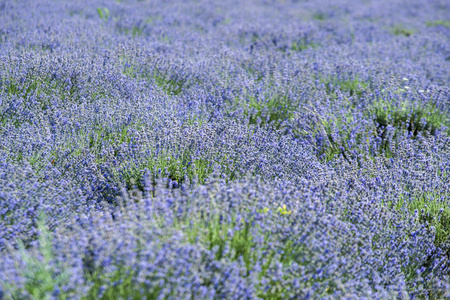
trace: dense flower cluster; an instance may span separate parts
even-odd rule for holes
[[[450,5],[444,1],[302,1],[287,0],[247,1],[121,1],[27,1],[0,1],[0,299],[450,299],[450,55]]]

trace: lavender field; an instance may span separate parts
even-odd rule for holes
[[[445,0],[229,0],[225,1],[139,0],[0,0],[0,299],[434,299],[450,299],[450,2]]]

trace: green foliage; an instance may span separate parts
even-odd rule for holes
[[[65,299],[68,297],[67,292],[62,291],[62,287],[68,284],[70,280],[68,273],[64,272],[64,267],[52,264],[55,262],[52,246],[52,240],[51,235],[45,223],[45,218],[41,213],[38,223],[38,230],[40,231],[39,240],[39,251],[43,259],[39,259],[30,255],[24,247],[23,243],[19,242],[22,258],[26,265],[22,270],[22,276],[27,279],[24,285],[24,290],[34,299],[52,299],[52,296],[57,290],[59,299]],[[17,297],[21,294],[22,290],[14,286],[7,286],[7,290]]]
[[[41,95],[58,95],[62,101],[68,100],[71,101],[79,101],[81,97],[78,85],[79,78],[75,75],[72,75],[67,78],[58,78],[54,76],[33,74],[29,74],[20,79],[12,78],[0,78],[0,90],[4,92],[8,95],[13,95],[27,99],[32,95],[36,95],[42,109],[46,109],[49,105],[48,100],[42,100]],[[67,79],[70,79],[70,84]]]
[[[299,137],[308,137],[316,151],[316,154],[321,161],[327,162],[331,161],[335,158],[342,155],[344,159],[353,158],[355,151],[360,151],[359,146],[367,141],[371,134],[370,128],[362,127],[357,125],[363,114],[353,107],[354,104],[346,96],[342,96],[344,101],[339,102],[341,106],[337,106],[334,101],[330,102],[329,106],[330,114],[322,115],[317,112],[313,109],[304,108],[307,112],[311,114],[311,120],[309,124],[310,129],[301,132],[297,130],[293,133]]]
[[[149,157],[143,161],[137,164],[131,163],[119,171],[113,171],[116,182],[125,182],[127,187],[131,187],[135,184],[138,189],[143,190],[144,188],[142,181],[145,169],[152,171],[152,182],[155,182],[158,177],[159,177],[158,170],[161,170],[163,177],[167,171],[167,177],[172,180],[176,180],[179,184],[184,182],[185,178],[192,180],[196,177],[200,183],[204,183],[207,176],[213,172],[213,163],[201,158],[193,160],[188,152],[184,152],[177,155],[172,155],[161,151],[156,157]]]
[[[431,27],[442,26],[448,28],[450,28],[450,20],[435,20],[433,21],[428,21],[426,22],[426,26]]]
[[[51,152],[52,164],[55,166],[62,165],[67,162],[68,159],[81,156],[88,149],[91,154],[95,155],[97,159],[97,163],[104,161],[102,158],[102,151],[111,146],[114,152],[113,155],[117,156],[119,152],[119,149],[122,144],[129,144],[134,138],[138,136],[144,125],[139,121],[126,124],[119,124],[112,126],[96,125],[88,132],[80,132],[78,137],[79,143],[74,147],[72,143],[63,146]]]
[[[97,154],[101,152],[103,148],[107,147],[111,145],[114,149],[114,156],[117,156],[118,152],[118,148],[123,144],[128,144],[132,141],[133,137],[136,137],[136,132],[139,132],[142,128],[143,124],[138,121],[133,123],[118,125],[111,127],[107,127],[100,125],[96,126],[92,131],[88,133],[88,146],[91,152],[92,153]]]
[[[153,74],[153,78],[158,86],[162,88],[165,92],[169,94],[177,95],[181,93],[183,89],[187,84],[187,80],[183,78],[182,78],[176,74],[169,75],[167,72],[163,72],[157,69],[156,68]]]
[[[322,121],[322,125],[326,134],[327,143],[323,144],[319,151],[319,155],[323,160],[327,162],[333,160],[336,156],[342,155],[345,159],[349,160],[350,150],[347,141],[352,139],[351,135],[352,135],[350,128],[347,127],[347,124],[354,122],[354,118],[351,112],[349,112],[342,116],[334,116],[330,119]],[[362,133],[358,133],[355,137],[356,143],[361,143],[364,137]]]
[[[335,91],[338,89],[343,92],[348,93],[351,97],[356,96],[360,98],[370,85],[366,82],[362,81],[358,76],[353,77],[355,78],[349,79],[340,79],[336,77],[332,77],[328,79],[320,79],[325,85],[326,90],[327,94],[331,96],[335,100],[337,96]]]
[[[113,299],[134,299],[138,300],[143,299],[157,299],[162,287],[157,287],[150,290],[145,284],[135,281],[136,272],[131,269],[131,268],[119,265],[117,270],[109,274],[103,272],[101,268],[97,269],[92,275],[88,275],[88,280],[93,283],[93,284],[87,294],[82,297],[83,300],[93,300],[100,299],[104,300]]]
[[[417,221],[427,225],[428,226],[434,226],[436,231],[435,240],[435,245],[440,246],[446,243],[450,243],[450,211],[449,194],[443,191],[425,192],[413,192],[410,196],[401,194],[394,206],[391,202],[387,205],[400,213],[404,207],[408,213],[413,214],[417,211]]]
[[[200,242],[210,250],[216,249],[216,260],[221,260],[224,256],[225,245],[228,243],[233,251],[231,259],[237,260],[241,255],[248,269],[256,258],[255,253],[252,249],[255,245],[251,232],[251,223],[242,220],[237,221],[235,216],[231,216],[231,222],[226,221],[219,214],[215,214],[209,219],[205,219],[199,218],[194,221],[190,220],[188,225],[183,229],[190,243]]]
[[[156,68],[153,70],[146,70],[141,68],[139,69],[133,65],[125,64],[123,71],[123,75],[124,74],[129,77],[134,78],[145,80],[153,81],[169,95],[177,95],[181,93],[183,89],[189,87],[189,83],[187,79],[180,76],[176,74],[170,74],[166,71],[163,71]]]
[[[206,121],[196,116],[189,116],[189,117],[186,122],[188,126],[195,126],[193,125],[198,124],[200,126],[202,126],[205,122]]]
[[[437,130],[445,126],[447,134],[450,134],[450,120],[449,116],[438,108],[432,102],[416,104],[408,101],[396,103],[390,102],[380,98],[369,106],[366,112],[366,118],[373,120],[375,128],[375,136],[382,139],[377,144],[377,148],[373,150],[387,157],[392,157],[394,144],[395,139],[401,134],[407,132],[412,139],[416,139],[420,132],[421,136],[435,135]],[[389,135],[388,133],[388,126],[394,129]],[[395,92],[400,93],[404,90],[400,89]]]
[[[294,51],[295,52],[300,52],[309,48],[317,48],[319,45],[315,43],[308,41],[308,39],[307,38],[304,38],[300,39],[291,43],[290,50]]]
[[[283,121],[287,120],[292,118],[294,114],[294,105],[287,95],[277,94],[264,101],[256,99],[254,96],[249,96],[248,109],[244,112],[245,116],[249,118],[249,123],[262,126],[266,124],[270,124],[276,128],[279,129]],[[260,120],[260,123],[257,121]]]
[[[236,214],[229,215],[218,213],[202,214],[193,219],[181,218],[176,225],[185,235],[190,243],[195,244],[200,244],[210,250],[215,251],[216,259],[219,260],[226,258],[236,261],[242,258],[247,270],[247,276],[254,270],[257,261],[263,258],[262,264],[257,275],[258,280],[265,278],[269,281],[272,288],[269,290],[265,290],[262,284],[258,286],[258,296],[262,299],[285,299],[284,294],[286,288],[281,286],[270,278],[269,272],[273,262],[278,261],[284,266],[289,266],[294,262],[300,265],[304,265],[308,264],[305,247],[302,243],[297,242],[293,237],[283,239],[282,247],[274,249],[271,245],[271,237],[269,233],[265,233],[260,226],[263,221],[257,222],[254,217],[263,218],[289,218],[292,212],[284,206],[270,209],[266,208],[261,209],[255,214],[247,214],[238,218]],[[224,252],[227,247],[229,252]]]
[[[407,37],[408,37],[414,34],[415,32],[415,30],[406,28],[402,25],[397,25],[391,28],[391,33],[395,35],[395,36],[399,36],[401,35]]]
[[[143,126],[141,122],[137,121],[126,124],[121,124],[113,126],[109,126],[97,125],[88,132],[80,131],[76,137],[77,143],[72,142],[58,145],[51,151],[47,153],[39,149],[25,157],[19,151],[14,160],[19,163],[25,160],[33,167],[37,175],[47,166],[51,164],[54,168],[60,169],[61,176],[68,176],[72,170],[76,172],[77,165],[80,161],[88,152],[95,156],[95,162],[98,164],[104,163],[111,159],[111,157],[106,157],[103,151],[108,148],[112,148],[114,157],[118,156],[122,144],[129,144],[139,133]]]
[[[325,14],[321,12],[317,12],[312,15],[312,16],[314,20],[324,21],[327,17],[326,14]]]
[[[363,82],[357,77],[351,80],[341,81],[338,83],[342,91],[347,92],[349,92],[350,96],[355,96],[361,97],[364,91],[367,89],[368,85],[367,83]]]
[[[187,242],[201,246],[215,253],[215,259],[219,261],[223,259],[236,261],[242,258],[247,270],[247,276],[253,271],[257,260],[263,257],[264,261],[257,276],[260,281],[264,277],[268,277],[272,262],[276,260],[287,266],[296,260],[300,264],[307,264],[308,260],[303,256],[304,246],[291,239],[286,239],[284,248],[279,251],[270,247],[269,235],[264,235],[263,239],[258,239],[258,235],[263,235],[262,230],[251,215],[238,218],[236,214],[228,214],[216,212],[209,213],[205,210],[195,217],[184,215],[174,219],[172,229],[182,231]],[[91,272],[86,272],[87,279],[94,283],[84,299],[144,299],[157,299],[162,288],[155,288],[151,289],[135,280],[136,274],[131,268],[123,266],[117,263],[117,271],[109,274],[104,273],[102,268],[96,268]],[[284,299],[283,294],[286,289],[270,279],[272,288],[268,291],[264,290],[262,284],[258,288],[258,296],[262,299]],[[292,213],[284,206],[273,210],[278,213],[274,217],[285,218]],[[208,278],[202,283],[207,286],[214,283]],[[163,280],[168,280],[174,275],[169,273]],[[262,211],[263,215],[269,213],[270,209]],[[154,216],[157,224],[161,216]],[[161,226],[167,223],[161,219]],[[257,244],[262,242],[262,248]],[[261,257],[261,251],[266,253]]]
[[[139,69],[127,63],[125,63],[123,68],[122,73],[127,76],[133,78],[138,78],[139,73]]]
[[[434,104],[430,103],[425,105],[421,104],[414,105],[406,101],[396,104],[381,99],[372,104],[372,105],[369,109],[369,113],[376,118],[373,120],[378,124],[380,137],[385,138],[385,128],[390,125],[400,130],[406,130],[416,137],[420,131],[423,134],[429,133],[434,135],[437,129],[439,129],[443,126],[449,127],[448,132],[450,133],[450,125],[448,116],[442,111],[437,108]]]
[[[149,156],[138,162],[128,162],[126,161],[117,168],[112,169],[112,178],[115,183],[124,183],[129,188],[135,186],[142,191],[144,190],[143,180],[145,169],[149,170],[151,174],[151,182],[155,185],[157,179],[163,177],[168,178],[182,185],[187,178],[191,182],[194,180],[203,185],[207,177],[213,172],[215,167],[219,168],[220,173],[224,176],[227,181],[233,180],[237,177],[236,168],[236,161],[224,155],[213,160],[200,156],[194,157],[189,150],[183,150],[179,152],[171,152],[163,150],[158,151],[153,151],[154,156]]]
[[[144,28],[143,26],[135,25],[130,28],[127,27],[123,28],[120,29],[120,32],[126,34],[130,34],[134,37],[136,36],[140,36],[143,34]]]
[[[183,184],[187,178],[191,182],[195,181],[199,183],[204,184],[207,177],[213,172],[215,167],[219,168],[219,172],[224,176],[226,180],[232,180],[236,178],[236,161],[224,154],[217,157],[213,160],[207,156],[199,155],[194,155],[192,151],[188,148],[180,148],[177,150],[160,149],[153,148],[148,150],[144,156],[130,160],[128,159],[123,160],[119,165],[109,168],[110,172],[110,179],[115,185],[124,184],[128,189],[134,186],[141,191],[144,191],[144,184],[143,180],[146,168],[150,173],[150,181],[154,186],[159,178],[167,178],[177,182],[178,185]]]
[[[133,26],[131,30],[132,35],[135,36],[141,36],[143,32],[143,28],[137,26]]]
[[[447,251],[447,255],[450,255],[448,248],[450,244],[450,207],[449,203],[450,195],[447,191],[431,191],[425,192],[418,190],[408,191],[406,188],[407,192],[401,194],[393,201],[387,201],[382,203],[388,208],[397,212],[400,218],[405,218],[412,215],[416,217],[416,222],[424,224],[430,229],[434,227],[435,234],[434,245]],[[412,263],[412,265],[403,266],[402,269],[408,280],[414,279],[416,275],[416,270],[422,267],[426,269],[431,268],[431,261],[427,260],[424,264],[418,265]],[[441,296],[432,299],[441,299]],[[393,226],[391,224],[387,226]]]
[[[450,133],[450,120],[448,116],[434,105],[430,103],[426,105],[414,105],[405,101],[398,105],[383,100],[379,100],[374,103],[364,112],[365,118],[373,118],[374,126],[367,127],[366,131],[352,131],[355,120],[353,104],[348,100],[348,108],[342,110],[336,109],[337,113],[333,115],[322,117],[316,114],[317,118],[312,134],[315,136],[322,137],[322,141],[320,145],[316,145],[319,156],[326,161],[330,161],[335,157],[342,154],[347,160],[351,155],[351,147],[348,146],[347,141],[352,140],[354,145],[361,145],[372,140],[378,140],[379,136],[382,141],[375,143],[370,143],[369,148],[369,153],[361,152],[360,154],[367,159],[373,159],[373,155],[382,155],[389,158],[393,156],[392,149],[393,145],[392,141],[400,134],[406,131],[410,133],[412,138],[416,138],[419,133],[423,135],[431,134],[433,135],[443,126],[447,126],[447,133]],[[388,136],[387,126],[394,126],[394,136]],[[342,85],[351,90],[357,85]],[[358,95],[358,91],[353,91],[354,94]]]
[[[10,95],[21,96],[25,98],[26,98],[31,94],[36,91],[37,91],[38,95],[41,91],[42,90],[38,90],[39,84],[38,80],[34,79],[28,80],[25,82],[21,84],[16,80],[12,79],[8,80],[2,80],[0,85],[2,89],[5,93]]]
[[[103,8],[97,8],[97,12],[99,16],[100,19],[106,22],[109,19],[110,15],[109,9],[105,7],[101,7]]]

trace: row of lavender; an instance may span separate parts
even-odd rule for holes
[[[449,63],[450,5],[443,1],[344,1],[128,1],[0,1],[0,267],[0,299],[279,299],[446,298],[450,289],[450,118]]]

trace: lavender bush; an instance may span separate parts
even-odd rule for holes
[[[450,34],[450,5],[444,1],[276,1],[137,1],[133,0],[55,1],[0,1],[0,247],[0,299],[450,299]]]

